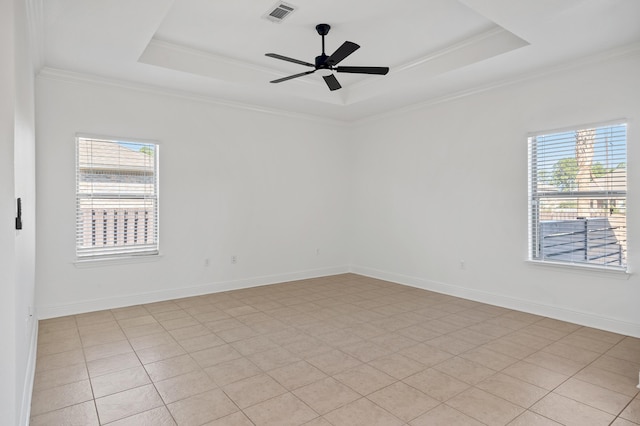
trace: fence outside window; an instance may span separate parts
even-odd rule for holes
[[[626,157],[627,135],[625,122],[529,136],[529,260],[562,262],[620,268],[626,268],[627,238],[626,211],[627,181],[627,168]]]
[[[158,177],[157,172],[158,148],[156,144],[147,143],[125,142],[113,140],[77,137],[76,186],[76,250],[78,258],[105,257],[138,254],[158,254]]]

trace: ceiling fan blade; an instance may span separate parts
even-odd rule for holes
[[[317,70],[311,70],[313,71],[308,71],[293,75],[278,79],[269,82],[274,83],[278,83],[282,82],[307,75],[315,72]]]
[[[302,65],[311,67],[315,67],[315,65],[310,63],[291,58],[277,54],[273,53],[266,53],[265,56],[286,61],[291,62]]]
[[[357,44],[349,41],[345,41],[326,61],[325,63],[330,66],[333,66],[337,64],[361,47]]]
[[[331,74],[327,76],[323,76],[323,78],[331,91],[337,90],[341,88],[342,87],[336,78],[333,74]]]
[[[338,67],[334,70],[338,72],[349,73],[374,74],[381,75],[386,75],[390,69],[387,67],[377,67],[355,66],[344,66],[342,67]]]

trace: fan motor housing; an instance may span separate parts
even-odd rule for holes
[[[321,54],[315,58],[315,68],[318,69],[330,69],[331,67],[326,64],[326,59],[327,61],[328,57],[326,54]]]

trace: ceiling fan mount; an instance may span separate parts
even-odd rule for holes
[[[329,24],[318,24],[316,27],[316,31],[317,31],[319,35],[323,36],[327,35],[330,29],[331,28]]]
[[[315,57],[315,64],[299,60],[273,53],[267,53],[266,56],[314,68],[313,70],[300,73],[271,81],[271,83],[279,83],[296,78],[311,74],[318,70],[328,70],[338,72],[365,74],[385,75],[389,72],[389,67],[347,66],[335,66],[340,62],[361,47],[357,44],[346,40],[332,55],[328,56],[325,52],[325,37],[330,31],[330,25],[325,23],[316,25],[316,30],[322,38],[322,51],[321,55]],[[342,87],[336,78],[332,73],[323,77],[328,87],[331,91],[337,90]]]

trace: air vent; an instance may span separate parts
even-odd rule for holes
[[[281,22],[292,13],[296,10],[295,6],[284,2],[277,2],[274,6],[263,15],[263,19],[264,18],[273,22]]]

